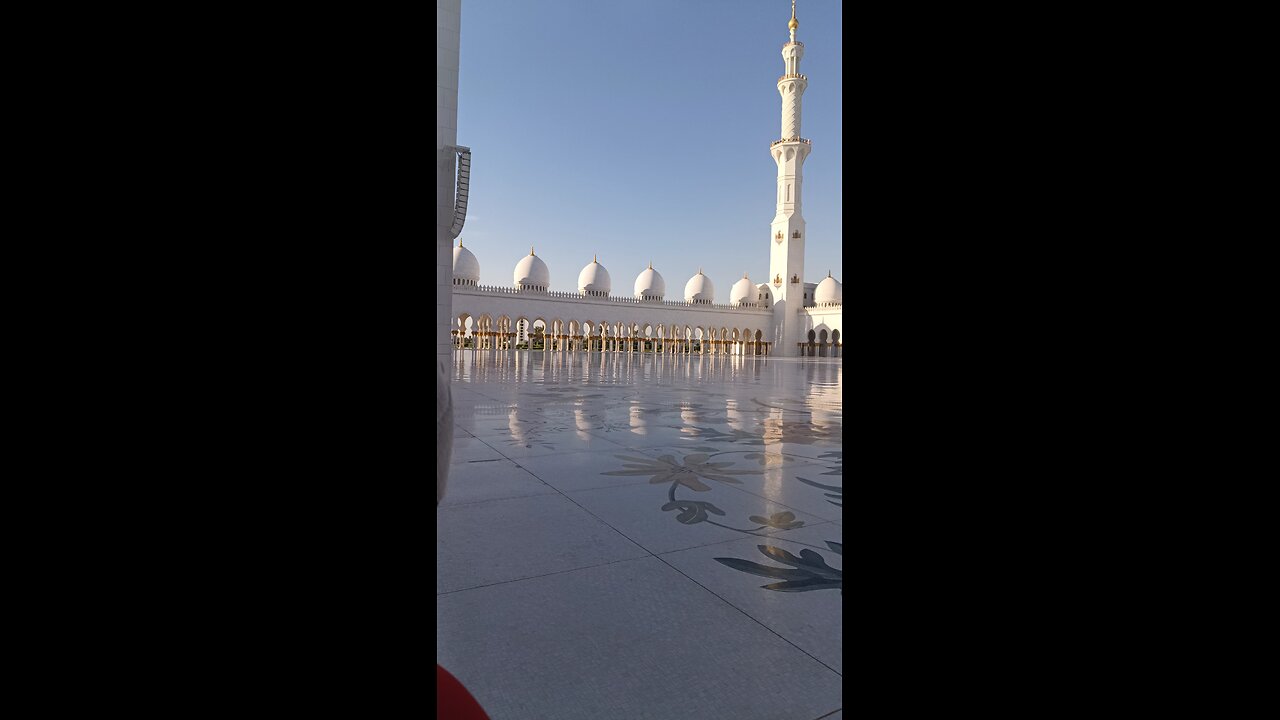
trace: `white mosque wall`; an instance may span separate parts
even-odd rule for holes
[[[595,297],[578,292],[544,291],[463,283],[449,286],[453,294],[449,322],[451,348],[460,346],[457,335],[475,340],[477,331],[502,334],[488,337],[481,343],[490,349],[525,342],[539,319],[548,338],[562,339],[567,334],[571,341],[557,343],[559,347],[576,350],[618,348],[620,343],[597,342],[603,340],[648,339],[662,341],[666,353],[674,340],[677,352],[691,351],[692,340],[713,340],[711,350],[743,353],[794,356],[825,356],[843,354],[834,348],[843,345],[842,304],[813,302],[788,314],[797,328],[788,347],[779,346],[782,335],[777,328],[778,319],[769,301],[741,305],[696,303],[620,296]],[[742,344],[756,342],[754,346],[745,349]],[[702,342],[698,342],[695,351],[702,351]],[[597,341],[582,341],[588,335]]]
[[[843,356],[842,348],[845,344],[841,303],[822,303],[799,309],[797,314],[802,323],[799,336],[805,347],[800,348],[801,354],[824,356],[836,354]]]
[[[468,334],[468,328],[513,333],[521,318],[531,325],[542,319],[548,334],[585,335],[584,329],[589,323],[592,337],[598,337],[603,326],[606,338],[626,338],[631,333],[645,338],[647,329],[651,338],[686,343],[690,340],[747,341],[771,342],[773,315],[768,307],[647,300],[629,297],[595,297],[560,291],[539,292],[487,286],[450,286],[454,289],[452,327]]]

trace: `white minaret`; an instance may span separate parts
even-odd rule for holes
[[[792,0],[792,16],[789,22],[790,41],[783,45],[784,73],[778,80],[777,87],[782,99],[782,125],[781,138],[771,144],[771,153],[777,165],[777,212],[771,224],[771,257],[769,282],[774,294],[774,325],[777,330],[776,353],[787,356],[798,355],[796,343],[802,341],[799,330],[803,324],[796,315],[796,309],[804,306],[804,255],[805,223],[801,213],[802,166],[811,150],[810,141],[801,137],[801,100],[807,85],[807,77],[799,72],[799,66],[804,53],[803,44],[796,40],[796,31],[799,24],[795,16],[795,0]]]

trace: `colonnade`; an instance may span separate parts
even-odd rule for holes
[[[596,333],[568,332],[543,333],[539,336],[529,330],[525,334],[529,343],[541,336],[545,351],[560,352],[646,353],[677,355],[718,355],[767,356],[773,353],[773,343],[752,338],[760,332],[730,330],[724,331],[729,337],[691,337],[673,333],[670,338],[661,326],[657,335],[638,335],[633,331],[617,334],[618,326],[611,334],[607,325],[598,325]],[[450,330],[455,349],[488,350],[515,350],[518,334],[514,331],[514,322],[506,317],[480,324],[481,329],[471,328]],[[841,357],[842,343],[837,335],[831,339],[823,338],[797,343],[797,355],[811,357]]]
[[[728,328],[710,329],[657,325],[631,325],[554,320],[550,327],[543,325],[544,332],[535,334],[533,324],[523,317],[515,320],[505,316],[495,319],[484,316],[469,322],[470,316],[464,314],[456,318],[451,333],[455,349],[479,351],[514,350],[517,344],[516,322],[526,322],[524,335],[531,346],[534,340],[540,338],[547,352],[656,353],[675,355],[722,355],[767,356],[773,353],[773,343],[765,340],[761,330]]]
[[[810,342],[801,342],[797,343],[798,354],[802,356],[817,357],[839,357],[841,352],[842,343],[837,341],[824,343],[816,341]]]

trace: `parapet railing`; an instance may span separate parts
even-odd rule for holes
[[[599,296],[563,291],[551,291],[523,290],[518,288],[482,285],[454,286],[454,292],[464,294],[476,293],[510,295],[521,295],[531,298],[541,297],[589,302],[604,302],[616,304],[630,304],[648,306],[659,306],[753,313],[771,310],[760,303],[733,304],[659,300],[651,298],[641,298],[621,296]]]
[[[786,43],[781,47],[788,47],[793,45],[802,47],[804,46],[803,42],[797,41],[790,41]]]
[[[518,294],[522,291],[516,288],[479,285],[475,285],[468,289],[489,293],[506,294]]]
[[[783,75],[778,78],[778,82],[790,79],[799,79],[807,81],[807,75],[803,74],[795,73],[789,73]]]
[[[811,145],[811,140],[800,137],[793,137],[789,138],[785,138],[771,142],[771,147],[775,146],[782,143],[791,142],[798,142]]]
[[[797,314],[802,314],[807,312],[816,310],[842,307],[842,303],[815,303],[817,304],[802,307],[797,309]]]
[[[588,296],[582,293],[576,293],[561,291],[547,291],[545,294],[550,297],[553,297],[569,299],[607,299],[607,296]],[[620,298],[619,301],[623,301],[627,299]]]

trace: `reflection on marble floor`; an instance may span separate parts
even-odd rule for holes
[[[470,607],[495,607],[498,598],[520,598],[520,587],[536,588],[541,602],[560,604],[563,632],[532,646],[506,649],[502,663],[468,651],[468,645],[438,640],[437,659],[468,686],[495,720],[510,717],[580,717],[565,707],[585,708],[581,717],[819,718],[840,709],[842,556],[842,412],[840,359],[630,354],[465,351],[454,356],[452,387],[457,428],[447,497],[437,512],[437,595],[450,606],[448,629],[438,614],[438,638],[482,637],[495,633],[493,619]],[[573,684],[567,697],[519,697],[508,692],[574,666],[575,626],[598,615],[607,643],[649,642],[643,660],[677,672],[709,675],[698,708],[667,705],[660,683],[631,683],[625,688]],[[611,616],[653,571],[643,557],[663,563],[663,583],[688,584],[688,600],[712,614],[736,610],[722,618],[753,650],[788,658],[782,667],[729,668],[710,637],[689,646],[671,647],[644,629],[610,626]],[[587,573],[606,565],[617,582],[585,605],[549,578]],[[812,688],[805,698],[786,698],[770,689],[781,677],[803,677]],[[660,632],[702,634],[683,613],[665,619]],[[503,613],[534,616],[514,601]],[[647,709],[628,715],[627,703]]]

